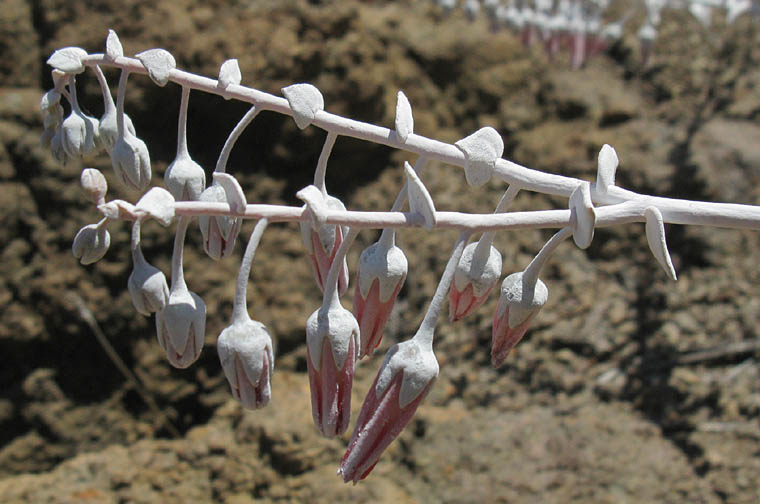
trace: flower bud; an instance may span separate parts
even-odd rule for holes
[[[204,190],[206,183],[206,177],[203,168],[186,154],[181,154],[170,164],[164,175],[164,182],[166,187],[176,200],[197,201]]]
[[[359,324],[361,339],[360,358],[372,354],[379,344],[382,338],[383,331],[399,293],[405,281],[408,269],[408,262],[402,250],[398,247],[381,239],[364,250],[360,257],[357,283],[354,295],[353,310]]]
[[[342,242],[345,234],[341,226],[327,224],[316,227],[310,220],[300,222],[302,239],[307,251],[317,283],[320,289],[324,291],[324,284],[336,253]],[[349,281],[347,264],[344,258],[341,270],[338,277],[338,292],[342,296],[347,289]],[[326,204],[330,210],[346,211],[345,205],[338,199],[327,195]]]
[[[502,365],[512,348],[518,344],[528,330],[531,321],[544,305],[548,298],[548,289],[541,280],[536,279],[535,284],[531,285],[524,281],[524,272],[517,272],[506,277],[502,284],[499,304],[494,316],[492,335],[492,365],[496,368]]]
[[[464,250],[455,270],[454,278],[451,286],[449,300],[449,318],[451,322],[457,321],[472,313],[486,301],[491,291],[501,277],[502,261],[501,255],[495,247],[489,246],[488,255],[476,253],[480,242],[475,242],[468,245]]]
[[[90,153],[95,147],[95,138],[96,132],[94,128],[97,123],[89,120],[92,119],[79,112],[74,109],[63,122],[61,126],[62,136],[62,145],[69,158],[81,157]]]
[[[243,320],[237,320],[222,331],[218,339],[217,348],[223,370],[232,390],[232,394],[246,409],[258,409],[267,405],[271,397],[271,375],[274,370],[274,363],[272,339],[266,327],[260,322],[252,320],[246,316]]]
[[[198,359],[204,343],[206,315],[206,306],[202,299],[196,294],[188,290],[183,283],[175,284],[172,289],[166,306],[156,313],[156,319],[157,335],[160,346],[166,352],[167,358],[172,365],[178,368],[186,368]]]
[[[218,260],[229,256],[233,250],[235,242],[240,230],[242,222],[242,218],[235,218],[224,216],[205,216],[201,215],[199,218],[199,224],[203,239],[203,246],[207,255],[213,259]],[[227,203],[226,193],[224,189],[221,185],[214,183],[201,193],[199,200],[201,201],[217,203]]]
[[[115,108],[108,108],[100,119],[99,124],[99,135],[101,144],[110,155],[119,136],[118,134],[117,115]],[[128,115],[124,114],[125,135],[128,133],[136,137],[135,129],[131,119]]]
[[[99,170],[92,168],[88,168],[83,170],[80,177],[80,181],[82,188],[92,202],[98,204],[103,201],[107,192],[107,182],[103,174]]]
[[[110,235],[105,227],[101,227],[96,224],[90,224],[80,229],[74,239],[72,247],[72,252],[75,258],[79,259],[81,264],[86,265],[96,262],[104,256],[110,245]]]
[[[139,256],[136,260],[131,274],[128,280],[128,288],[134,307],[140,313],[147,316],[151,313],[160,311],[165,307],[169,300],[169,290],[165,275],[157,268],[147,263],[143,258],[141,252]]]
[[[307,321],[306,327],[307,349],[307,363],[311,393],[313,419],[318,430],[326,437],[335,437],[345,432],[350,420],[351,394],[355,365],[360,347],[358,323],[351,313],[336,302],[326,310],[320,309],[314,312]]]
[[[362,480],[370,473],[387,447],[401,432],[409,422],[437,378],[439,371],[439,365],[431,349],[413,339],[394,345],[388,352],[375,380],[366,397],[346,452],[343,457],[338,472],[345,482]]]
[[[137,191],[142,191],[147,188],[150,183],[151,177],[151,170],[149,153],[147,147],[144,142],[135,136],[125,132],[124,136],[118,137],[111,152],[111,158],[113,167],[117,178],[127,186]]]

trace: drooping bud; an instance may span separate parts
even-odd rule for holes
[[[147,188],[151,180],[151,167],[149,153],[147,147],[144,142],[129,132],[125,131],[123,136],[118,136],[111,152],[111,158],[113,167],[117,178],[127,186],[137,191],[142,191]]]
[[[132,231],[132,244],[133,270],[128,280],[128,289],[134,306],[139,313],[147,316],[164,308],[168,302],[170,294],[165,275],[158,269],[147,263],[142,253],[140,245],[140,236],[141,220],[137,219],[133,224]]]
[[[502,261],[501,255],[497,249],[490,244],[490,239],[485,243],[475,242],[468,245],[464,250],[455,270],[454,278],[451,286],[449,300],[449,321],[455,322],[471,314],[486,301],[491,291],[501,277]]]
[[[213,259],[218,260],[229,256],[233,249],[242,224],[242,219],[225,216],[199,216],[199,224],[203,239],[203,246],[207,255]],[[217,203],[227,203],[226,193],[224,189],[221,185],[214,183],[201,193],[199,201]]]
[[[68,157],[72,158],[81,157],[90,153],[95,147],[95,137],[96,133],[95,128],[98,123],[90,120],[91,118],[76,110],[72,110],[68,117],[64,120],[61,126],[62,138],[62,145]]]
[[[81,264],[86,265],[96,262],[104,256],[110,245],[110,235],[108,231],[105,227],[98,224],[90,224],[80,229],[74,239],[72,247],[72,252],[75,258],[79,259]]]
[[[387,322],[399,292],[404,284],[408,270],[408,263],[406,257],[400,248],[382,239],[368,247],[361,253],[357,277],[357,283],[354,294],[353,311],[359,324],[361,339],[360,358],[372,354],[379,344],[382,338],[384,328]]]
[[[397,437],[409,422],[437,378],[439,371],[439,367],[431,346],[422,344],[413,339],[394,345],[388,352],[375,380],[366,397],[346,452],[343,457],[338,472],[346,483],[350,481],[355,483],[367,477],[388,445]]]
[[[247,409],[258,409],[267,405],[271,397],[271,376],[274,370],[274,361],[272,339],[266,327],[262,323],[250,319],[246,314],[244,318],[236,320],[221,332],[217,344],[217,349],[223,370],[230,385],[233,396]]]
[[[188,290],[183,281],[181,284],[174,283],[166,306],[156,314],[156,323],[158,340],[161,347],[165,352],[170,363],[177,368],[186,368],[198,359],[203,346],[205,334],[206,306],[202,299],[196,294]]]
[[[157,268],[147,263],[139,252],[142,259],[136,261],[128,281],[128,287],[133,304],[136,310],[140,313],[147,316],[154,312],[158,312],[165,307],[169,299],[169,290],[165,275]]]
[[[313,420],[320,433],[326,437],[335,437],[346,431],[350,420],[351,395],[355,366],[360,346],[359,326],[353,315],[339,304],[336,299],[327,309],[319,308],[308,318],[306,326],[307,350],[307,362],[311,393]]]
[[[518,344],[528,330],[531,321],[544,305],[548,298],[548,290],[544,283],[538,278],[534,283],[526,281],[524,272],[517,272],[506,277],[502,284],[499,304],[494,316],[492,335],[492,364],[495,368],[502,365],[512,348]]]

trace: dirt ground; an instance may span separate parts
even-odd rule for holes
[[[111,183],[110,196],[134,200],[136,195],[117,185],[105,153],[60,167],[40,144],[39,99],[52,82],[44,60],[58,47],[77,46],[100,53],[109,27],[117,31],[128,55],[159,46],[173,52],[179,68],[214,77],[224,59],[238,57],[244,84],[275,94],[293,82],[311,82],[322,91],[328,111],[392,127],[397,90],[402,89],[414,107],[415,132],[451,143],[488,124],[504,136],[505,157],[535,169],[595,180],[597,152],[605,142],[614,146],[621,161],[616,183],[637,192],[697,200],[760,204],[760,29],[747,18],[706,31],[685,15],[667,14],[651,62],[643,67],[632,34],[575,73],[564,60],[551,62],[506,31],[494,32],[484,19],[469,23],[459,14],[443,17],[427,2],[194,2],[5,0],[0,11],[0,500],[4,503],[357,502],[707,502],[752,503],[760,501],[760,281],[759,232],[667,226],[667,239],[679,279],[673,284],[652,258],[641,224],[598,230],[588,251],[563,243],[543,273],[551,298],[516,351],[498,371],[490,367],[491,322],[497,296],[463,322],[439,321],[435,349],[442,370],[437,384],[404,433],[391,445],[369,478],[353,487],[334,475],[348,439],[323,440],[312,425],[304,343],[304,321],[321,302],[295,225],[271,225],[264,236],[248,286],[251,315],[266,324],[278,340],[272,402],[264,411],[243,411],[231,397],[215,349],[217,335],[229,322],[238,264],[252,224],[245,225],[235,256],[215,263],[203,254],[196,225],[189,232],[185,271],[188,286],[204,298],[208,309],[205,349],[199,361],[184,371],[170,367],[156,342],[154,321],[133,311],[126,287],[130,271],[128,226],[111,225],[111,251],[96,265],[81,267],[69,250],[78,228],[99,218],[77,186],[82,166],[101,168]],[[242,136],[228,164],[252,202],[299,204],[294,192],[310,183],[325,133],[315,128],[299,131],[291,119],[263,112]],[[400,231],[398,241],[409,259],[410,273],[378,353],[359,365],[353,393],[354,419],[387,347],[414,334],[454,243],[456,232]],[[351,209],[388,210],[401,185],[404,153],[341,137],[327,165],[327,187]],[[131,78],[126,108],[150,150],[156,185],[174,156],[179,87],[159,88],[142,76]],[[191,155],[210,173],[225,139],[247,106],[194,92],[190,99],[188,134]],[[460,170],[433,162],[422,175],[439,209],[491,213],[506,186],[494,180],[478,190],[467,187]],[[549,231],[499,232],[495,244],[504,256],[504,275],[524,268],[548,237]],[[81,298],[110,342],[156,403],[159,414],[118,371],[75,306]],[[149,223],[143,231],[144,255],[168,273],[173,232]],[[85,108],[98,117],[103,109],[95,77],[88,72],[77,81]],[[567,200],[524,192],[516,199],[515,210],[564,208]],[[361,250],[378,234],[363,232],[347,257],[353,273]]]

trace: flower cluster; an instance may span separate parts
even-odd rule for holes
[[[415,336],[390,347],[363,404],[338,472],[346,482],[356,482],[368,476],[388,445],[403,431],[435,382],[440,370],[433,348],[436,323],[447,299],[452,324],[481,310],[502,276],[502,254],[493,246],[495,233],[502,229],[547,227],[559,229],[524,269],[504,277],[493,317],[491,357],[494,368],[502,365],[548,300],[548,289],[538,276],[556,248],[570,236],[579,248],[589,247],[596,227],[645,222],[646,236],[656,259],[672,279],[676,278],[665,240],[665,222],[760,228],[760,207],[703,203],[637,195],[614,186],[618,157],[608,144],[600,149],[596,183],[537,172],[502,159],[504,143],[494,128],[483,128],[451,145],[415,134],[411,104],[399,91],[394,130],[326,113],[321,92],[308,83],[285,87],[282,98],[241,86],[241,74],[236,59],[223,62],[217,81],[177,70],[172,55],[158,48],[137,55],[137,59],[125,57],[117,35],[110,31],[104,54],[88,54],[78,47],[57,50],[47,62],[54,67],[55,87],[43,96],[44,142],[60,162],[104,149],[110,154],[116,181],[142,194],[135,204],[119,199],[107,201],[107,178],[94,168],[82,171],[81,186],[102,215],[100,222],[83,227],[74,239],[72,254],[85,265],[104,257],[111,241],[107,228],[113,221],[130,221],[133,269],[126,284],[137,313],[155,316],[158,343],[172,365],[183,369],[197,360],[205,343],[206,305],[186,284],[183,271],[183,247],[193,217],[198,217],[205,253],[214,261],[231,255],[244,218],[258,219],[241,261],[231,321],[217,338],[217,353],[234,398],[249,410],[265,407],[271,399],[276,352],[268,329],[249,315],[246,292],[255,252],[270,222],[298,222],[308,260],[324,299],[304,324],[313,419],[317,431],[328,438],[342,435],[350,427],[351,393],[357,361],[368,358],[380,347],[386,324],[403,287],[410,264],[395,237],[396,227],[457,228],[461,232]],[[315,171],[314,182],[297,193],[304,207],[259,204],[249,205],[237,180],[226,171],[228,157],[238,137],[262,109],[291,115],[300,129],[315,126],[328,131]],[[419,155],[414,167],[404,163],[405,182],[390,212],[348,211],[341,201],[327,193],[325,175],[332,147],[341,134],[381,143]],[[152,180],[147,145],[138,138],[124,110],[128,74],[147,74],[160,87],[171,81],[182,87],[176,156],[166,172],[163,188],[147,189]],[[205,170],[191,158],[187,144],[186,119],[191,88],[253,103],[226,141],[208,185]],[[421,175],[430,158],[463,167],[466,183],[477,188],[495,177],[509,184],[493,215],[437,211]],[[141,227],[150,219],[164,226],[177,222],[169,283],[164,273],[146,260],[141,247]],[[100,122],[83,114],[77,104],[75,77],[92,68],[101,85],[105,111]],[[383,229],[379,239],[360,254],[351,311],[340,300],[349,285],[348,251],[361,229]],[[507,212],[521,189],[567,196],[567,209],[527,212]],[[117,67],[121,72],[116,105],[111,96],[101,66]],[[64,119],[61,96],[70,102],[70,114]],[[477,241],[467,243],[474,232],[482,232]]]

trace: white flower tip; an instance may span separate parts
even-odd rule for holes
[[[405,162],[404,169],[408,182],[407,189],[410,211],[413,213],[420,214],[424,220],[424,226],[428,229],[432,229],[435,225],[437,220],[435,207],[431,196],[420,178],[408,162]]]
[[[168,83],[170,72],[176,68],[176,61],[172,54],[163,49],[151,49],[135,55],[136,57],[143,65],[147,69],[149,76],[158,86],[163,87]]]
[[[304,129],[309,126],[316,116],[317,112],[324,110],[324,99],[320,91],[314,85],[306,83],[298,83],[282,88],[282,92],[288,102],[293,113],[293,117],[299,129]]]
[[[163,226],[168,226],[173,219],[175,214],[174,209],[175,198],[168,191],[159,187],[154,187],[141,197],[136,206],[137,209],[146,213],[155,219]]]
[[[671,280],[676,281],[677,277],[667,246],[666,241],[664,225],[664,221],[661,213],[657,207],[651,206],[646,208],[644,213],[646,221],[646,235],[650,249],[658,262]]]
[[[497,160],[502,156],[504,148],[503,140],[497,131],[491,127],[484,127],[465,138],[456,142],[455,146],[461,150],[465,157],[465,174],[468,184],[474,187],[478,187],[489,181],[493,173]]]
[[[614,148],[607,144],[604,144],[599,153],[598,158],[598,168],[597,175],[596,190],[602,193],[606,193],[610,187],[615,185],[615,178],[616,172],[619,162],[618,157]]]
[[[115,31],[111,29],[109,29],[106,41],[106,47],[105,58],[108,60],[113,61],[117,58],[122,57],[124,53],[122,45]]]
[[[573,238],[577,246],[583,250],[589,247],[593,239],[596,215],[590,193],[590,184],[586,182],[579,184],[570,196],[569,203],[572,215],[575,219],[573,233]]]
[[[405,144],[410,134],[411,135],[413,133],[414,123],[411,106],[408,99],[402,91],[398,91],[397,98],[395,124],[396,133],[401,141]]]

